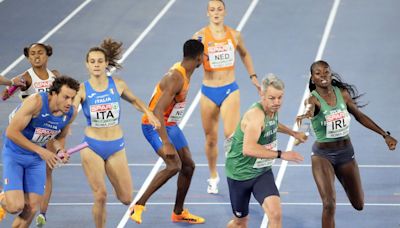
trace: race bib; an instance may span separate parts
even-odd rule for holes
[[[275,160],[276,159],[269,159],[261,158],[257,158],[253,166],[253,168],[262,168],[270,166],[272,166]],[[265,148],[269,150],[277,150],[277,140],[276,140],[271,143],[264,145]]]
[[[214,43],[208,47],[208,48],[209,61],[211,68],[215,69],[219,68],[230,67],[234,65],[235,55],[235,51],[234,46],[231,40],[226,41],[228,42],[220,43]]]
[[[186,103],[184,100],[184,102],[176,103],[173,108],[171,112],[167,121],[168,122],[180,122],[183,117]]]
[[[53,82],[54,81],[41,81],[37,82],[34,82],[33,84],[33,88],[38,92],[49,92],[49,88],[50,88]]]
[[[118,102],[114,102],[112,103],[103,104],[95,105],[91,105],[90,108],[91,126],[100,128],[103,127],[109,127],[117,125],[119,120],[119,106]]]
[[[326,116],[326,137],[329,138],[338,138],[343,137],[349,134],[349,130],[350,122],[351,118],[348,112],[340,110],[341,111],[336,111]]]
[[[55,130],[44,128],[36,128],[31,140],[34,143],[38,145],[43,146],[50,140],[55,138],[58,133],[59,135],[60,130]]]

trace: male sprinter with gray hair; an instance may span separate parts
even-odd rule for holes
[[[230,148],[228,148],[225,166],[229,190],[232,209],[235,217],[227,223],[227,227],[247,227],[249,208],[249,201],[252,193],[260,204],[269,218],[269,228],[282,227],[281,210],[279,192],[275,184],[274,177],[271,167],[275,158],[297,162],[303,161],[303,157],[298,152],[290,151],[283,152],[277,149],[277,131],[293,136],[301,142],[305,141],[307,137],[303,132],[296,132],[278,122],[278,111],[282,103],[284,92],[284,83],[274,75],[270,74],[263,79],[262,84],[261,101],[255,103],[246,111],[235,130]]]

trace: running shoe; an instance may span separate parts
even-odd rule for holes
[[[173,212],[172,213],[171,218],[172,222],[185,222],[191,224],[200,224],[205,223],[205,219],[201,217],[192,214],[187,210],[189,209],[184,209],[181,214],[178,215]]]
[[[131,210],[131,214],[130,218],[138,224],[141,224],[142,222],[142,218],[141,218],[143,210],[144,212],[145,210],[145,206],[141,205],[139,205],[135,204],[130,210]]]
[[[41,212],[36,218],[36,226],[39,227],[44,227],[46,223],[46,219],[45,214],[44,216]]]
[[[2,206],[2,201],[4,200],[5,196],[4,192],[2,191],[0,194],[0,223],[6,216],[7,211],[6,213],[6,211]]]
[[[216,178],[210,178],[207,180],[208,184],[207,191],[209,194],[218,194],[219,190],[218,192],[218,184],[220,180],[218,173]]]

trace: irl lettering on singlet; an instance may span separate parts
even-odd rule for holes
[[[272,166],[275,160],[276,159],[269,159],[261,158],[257,158],[253,166],[253,168],[263,168],[265,167]],[[269,150],[277,150],[277,140],[274,141],[268,144],[264,145],[265,148]]]
[[[329,138],[336,138],[343,137],[349,134],[349,130],[350,122],[351,118],[347,110],[333,110],[325,117],[326,121],[326,137]]]
[[[109,127],[117,125],[119,120],[119,103],[117,102],[103,103],[102,102],[112,101],[110,97],[105,97],[103,98],[96,98],[95,103],[94,105],[90,105],[90,109],[91,125],[93,127]],[[100,103],[101,104],[96,104],[96,103]]]
[[[179,123],[183,117],[186,104],[186,101],[182,102],[180,102],[175,104],[168,118],[167,122],[172,122]]]
[[[211,68],[218,69],[216,68],[230,67],[234,65],[235,55],[235,51],[234,46],[231,40],[230,39],[225,42],[214,42],[209,44],[208,49],[209,61]]]

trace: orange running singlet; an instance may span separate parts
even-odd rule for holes
[[[178,95],[176,95],[171,103],[164,112],[164,122],[166,126],[172,126],[177,124],[182,119],[184,112],[186,102],[186,98],[189,86],[189,80],[186,76],[186,70],[182,67],[179,61],[172,66],[169,71],[177,70],[184,79],[184,83],[182,88]],[[163,93],[163,92],[160,88],[160,81],[156,86],[149,104],[149,108],[152,112],[155,107]],[[145,113],[142,118],[142,124],[149,124],[148,116]]]
[[[233,36],[233,31],[229,26],[224,26],[226,34],[225,38],[220,40],[215,39],[212,35],[211,29],[207,26],[204,30],[204,42],[203,40],[204,48],[204,53],[206,56],[203,61],[203,64],[205,71],[216,71],[229,70],[234,68],[235,58],[235,52],[237,44],[236,43]]]

